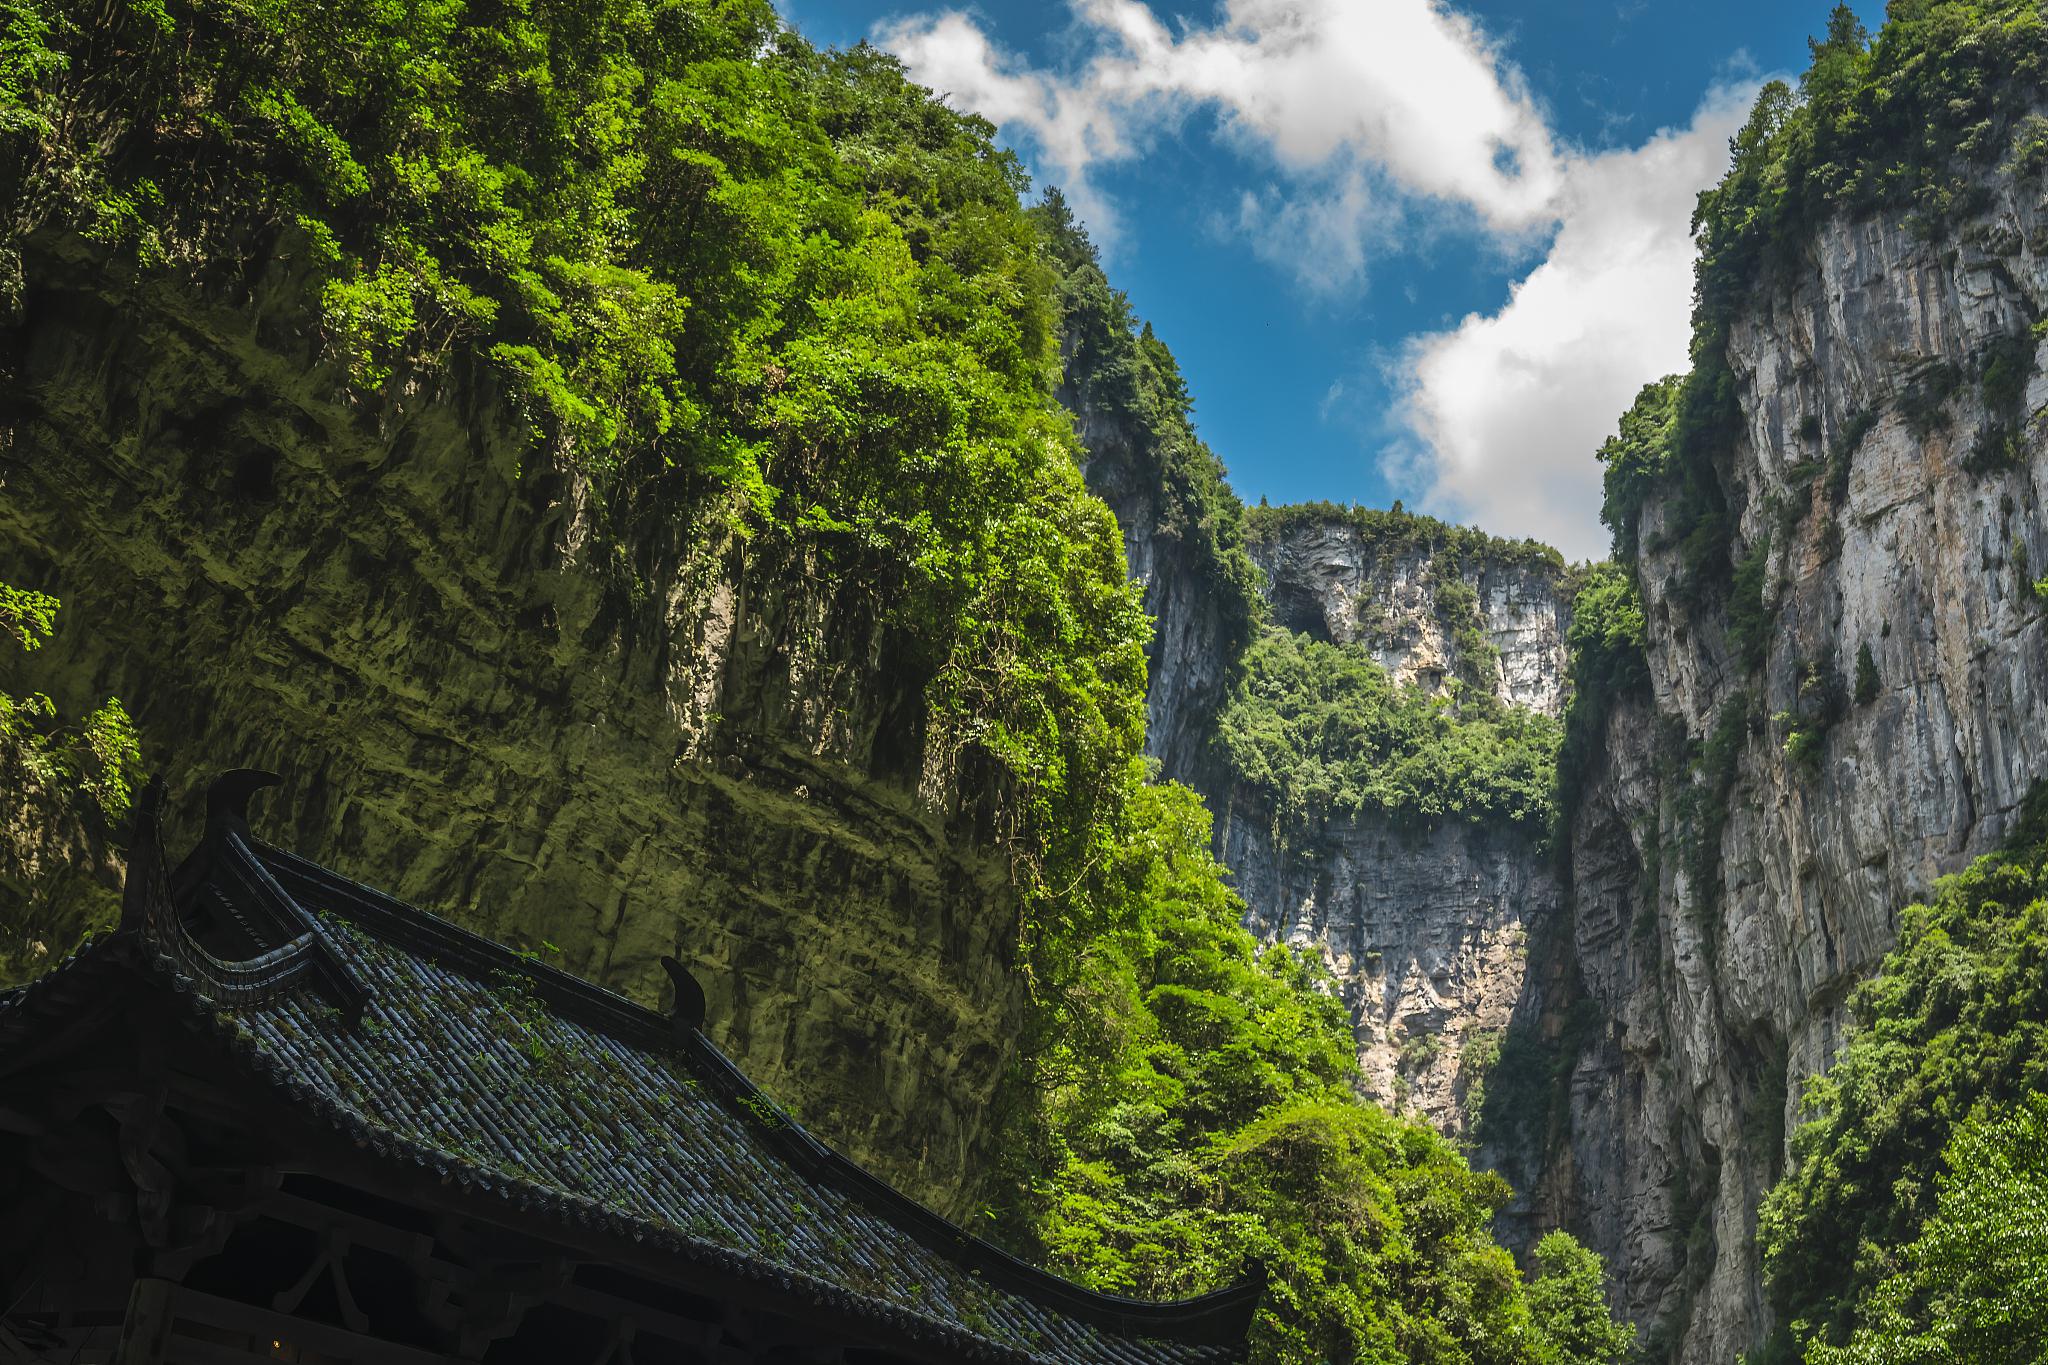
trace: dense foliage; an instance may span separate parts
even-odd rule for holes
[[[1893,1271],[1875,1287],[1862,1311],[1863,1324],[1845,1347],[1813,1342],[1806,1357],[1816,1365],[1944,1365],[1957,1361],[2012,1365],[2041,1361],[2048,1352],[2048,1096],[2032,1093],[1998,1117],[1976,1112],[1962,1123],[1943,1155],[1933,1211],[1918,1238],[1895,1255]]]
[[[1038,916],[1108,835],[1129,759],[1142,743],[1144,619],[1123,575],[1113,522],[1081,485],[1071,424],[1050,397],[1059,366],[1054,269],[1017,197],[1024,180],[985,122],[945,110],[875,50],[818,54],[778,23],[766,0],[608,0],[533,8],[519,1],[125,0],[86,9],[46,0],[4,0],[5,61],[0,63],[0,179],[13,259],[83,238],[168,278],[251,286],[268,271],[306,272],[324,360],[369,418],[437,371],[487,375],[517,398],[534,424],[538,454],[583,473],[606,532],[591,554],[626,601],[675,533],[771,535],[801,543],[846,610],[879,616],[960,763],[996,766],[1002,830]]]
[[[1185,788],[1148,786],[1132,804],[1135,837],[1095,876],[1095,894],[1126,906],[1120,932],[1093,941],[1080,980],[1030,1043],[1032,1075],[1042,1097],[1012,1155],[1017,1200],[996,1212],[1050,1266],[1096,1287],[1147,1296],[1192,1292],[1255,1260],[1273,1276],[1257,1332],[1258,1359],[1297,1362],[1616,1362],[1629,1338],[1607,1315],[1598,1259],[1561,1234],[1546,1241],[1529,1287],[1486,1229],[1508,1189],[1496,1175],[1474,1173],[1455,1149],[1425,1126],[1396,1119],[1355,1098],[1355,1052],[1347,1013],[1320,964],[1279,946],[1261,950],[1241,927],[1243,909],[1208,852],[1209,815]]]
[[[1571,619],[1566,638],[1570,691],[1558,760],[1558,804],[1563,817],[1569,818],[1579,794],[1577,785],[1604,749],[1608,719],[1615,705],[1624,700],[1649,696],[1649,675],[1645,647],[1645,619],[1634,572],[1622,565],[1607,560],[1588,568],[1572,601]]]
[[[1765,1202],[1760,1227],[1769,1291],[1784,1325],[1767,1359],[1837,1365],[1855,1362],[2032,1362],[2048,1347],[2048,1168],[2044,1164],[2042,1091],[2048,1090],[2048,798],[2036,791],[2011,848],[1939,883],[1931,901],[1902,913],[1899,946],[1849,1003],[1856,1030],[1834,1067],[1807,1087],[1808,1120],[1793,1136],[1791,1169]]]
[[[1617,433],[1606,440],[1595,455],[1604,466],[1602,519],[1613,534],[1614,559],[1624,564],[1635,562],[1640,546],[1640,517],[1644,500],[1668,470],[1686,379],[1682,376],[1670,376],[1644,386],[1628,411],[1621,417]]]
[[[140,752],[132,722],[118,698],[109,698],[73,726],[60,723],[55,703],[41,692],[15,696],[0,691],[0,771],[15,767],[43,787],[75,790],[92,804],[106,821],[118,821],[126,814],[140,776]],[[0,583],[0,639],[7,639],[24,652],[34,652],[51,638],[61,604],[49,595]]]
[[[1709,309],[1723,306],[1789,259],[1830,214],[1906,208],[1929,237],[1985,205],[1985,174],[2004,163],[2006,170],[2038,175],[2038,119],[2030,117],[2048,76],[2048,22],[2032,0],[1894,0],[1874,42],[1847,4],[1835,6],[1825,36],[1810,42],[1812,61],[1796,92],[1778,82],[1765,87],[1748,125],[1734,143],[1735,162],[1721,185],[1702,196],[1695,223],[1702,247],[1701,303]]]
[[[1247,653],[1245,677],[1219,719],[1219,741],[1237,780],[1267,794],[1282,830],[1307,831],[1370,812],[1420,824],[1442,819],[1499,820],[1545,830],[1552,818],[1555,763],[1561,733],[1556,721],[1519,707],[1503,705],[1477,687],[1441,697],[1415,685],[1399,686],[1369,652],[1268,626]]]
[[[1236,661],[1249,642],[1258,612],[1258,575],[1245,548],[1245,510],[1227,481],[1223,463],[1195,433],[1193,400],[1172,353],[1148,323],[1137,324],[1126,296],[1108,283],[1094,247],[1057,189],[1049,189],[1030,215],[1046,239],[1059,279],[1063,375],[1057,396],[1078,417],[1087,442],[1089,486],[1114,504],[1141,510],[1153,538],[1175,542],[1186,555],[1177,571],[1195,579],[1201,599],[1216,616],[1211,646],[1224,660]]]
[[[62,838],[45,837],[54,826],[107,832],[125,817],[142,772],[138,736],[120,699],[109,697],[75,723],[64,723],[55,702],[43,692],[13,693],[0,688],[0,792],[6,793],[6,817],[0,820],[0,894],[26,903],[20,912],[0,915],[0,989],[43,970],[84,932],[104,925],[73,925],[65,912],[48,908],[44,900],[53,878],[64,875]],[[12,677],[27,655],[47,644],[57,627],[61,604],[47,593],[0,584],[0,678]]]

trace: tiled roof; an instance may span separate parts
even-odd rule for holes
[[[1247,1284],[1176,1304],[1147,1303],[1091,1292],[1030,1267],[902,1197],[805,1133],[753,1087],[699,1032],[249,837],[238,819],[219,817],[174,890],[159,873],[155,911],[140,906],[134,886],[123,930],[28,992],[0,1000],[0,1052],[13,1017],[101,953],[142,961],[187,1004],[193,1019],[292,1102],[389,1160],[425,1167],[483,1196],[782,1290],[876,1325],[878,1338],[908,1337],[960,1360],[1189,1364],[1238,1360],[1257,1288]],[[254,962],[217,957],[183,928],[195,906],[256,941]],[[132,880],[153,861],[139,843]]]

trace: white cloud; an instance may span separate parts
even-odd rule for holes
[[[1687,129],[1662,131],[1639,147],[1594,154],[1561,144],[1518,71],[1473,21],[1434,0],[1225,0],[1216,23],[1168,28],[1142,0],[1071,0],[1078,58],[1057,70],[1032,67],[995,47],[972,17],[957,11],[893,21],[876,34],[918,80],[1019,136],[1041,175],[1059,182],[1099,240],[1116,240],[1114,213],[1090,173],[1138,157],[1200,110],[1217,116],[1223,138],[1258,170],[1212,223],[1315,291],[1357,290],[1380,255],[1415,252],[1451,223],[1463,244],[1513,262],[1548,239],[1549,249],[1500,310],[1406,342],[1391,365],[1399,440],[1381,466],[1398,490],[1433,512],[1477,521],[1496,533],[1539,536],[1578,558],[1604,553],[1595,450],[1642,383],[1685,365],[1693,249],[1688,230],[1695,194],[1718,177],[1755,85],[1712,92]],[[1339,384],[1322,408],[1350,405]]]
[[[957,11],[896,20],[877,31],[877,42],[902,57],[913,78],[1029,140],[1041,170],[1061,183],[1099,233],[1112,232],[1111,214],[1089,178],[1093,168],[1139,156],[1151,139],[1199,106],[1219,113],[1227,139],[1270,164],[1291,183],[1273,195],[1256,196],[1244,226],[1256,241],[1273,232],[1298,233],[1311,251],[1288,250],[1289,261],[1310,263],[1309,282],[1333,286],[1359,278],[1366,244],[1393,214],[1389,194],[1457,204],[1493,233],[1521,232],[1546,224],[1562,180],[1563,162],[1545,120],[1521,79],[1471,21],[1429,0],[1228,0],[1216,25],[1169,30],[1141,0],[1069,0],[1077,25],[1095,54],[1073,71],[1034,69],[997,50],[972,17]]]
[[[1567,168],[1558,233],[1546,258],[1518,285],[1500,312],[1468,316],[1453,329],[1411,341],[1399,363],[1397,382],[1405,394],[1397,417],[1413,438],[1386,461],[1389,477],[1434,512],[1476,522],[1498,533],[1537,536],[1576,558],[1599,557],[1607,550],[1607,534],[1598,522],[1601,468],[1592,456],[1643,383],[1686,367],[1693,253],[1688,224],[1696,195],[1725,170],[1728,140],[1744,119],[1755,88],[1714,91],[1687,129],[1662,131],[1642,146],[1575,161]]]

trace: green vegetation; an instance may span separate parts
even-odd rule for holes
[[[1557,803],[1560,817],[1567,820],[1578,805],[1580,783],[1603,751],[1609,717],[1616,704],[1649,696],[1650,679],[1645,651],[1645,619],[1633,570],[1612,561],[1590,566],[1575,595],[1566,639],[1570,688],[1557,764]]]
[[[1866,1362],[2034,1361],[2048,1345],[2048,1168],[2044,1168],[2042,1091],[2048,1088],[2048,790],[2036,789],[2007,849],[1938,884],[1931,902],[1902,912],[1899,946],[1849,1002],[1856,1030],[1832,1069],[1806,1087],[1807,1122],[1793,1136],[1791,1169],[1765,1202],[1759,1225],[1769,1291],[1782,1324],[1766,1360],[1832,1365]]]
[[[1218,614],[1215,647],[1225,659],[1236,660],[1248,644],[1258,612],[1257,572],[1245,550],[1245,510],[1226,481],[1224,466],[1194,431],[1191,397],[1172,354],[1148,324],[1136,325],[1127,298],[1107,283],[1094,248],[1058,190],[1049,188],[1030,216],[1045,237],[1058,273],[1064,372],[1058,395],[1089,431],[1089,485],[1117,506],[1129,499],[1145,508],[1156,536],[1178,543],[1188,555],[1186,570],[1202,584],[1202,596]]]
[[[1571,1359],[1605,1362],[1621,1361],[1633,1343],[1636,1329],[1612,1321],[1602,1301],[1602,1265],[1598,1257],[1564,1234],[1553,1232],[1539,1241],[1533,1253],[1538,1272],[1530,1290],[1531,1312],[1545,1334]]]
[[[1851,699],[1836,673],[1815,661],[1801,661],[1796,668],[1797,685],[1795,706],[1772,717],[1785,733],[1782,750],[1788,765],[1811,773],[1817,771],[1825,736],[1847,713]]]
[[[1486,1226],[1509,1192],[1498,1176],[1473,1172],[1453,1146],[1423,1126],[1395,1119],[1354,1097],[1355,1053],[1348,1015],[1320,964],[1278,946],[1261,951],[1240,926],[1243,909],[1208,852],[1209,817],[1192,793],[1168,784],[1143,788],[1130,808],[1136,837],[1092,878],[1090,894],[1125,907],[1120,932],[1096,939],[1073,987],[1025,1043],[1031,1089],[1042,1096],[1009,1154],[1017,1200],[993,1212],[1052,1268],[1099,1288],[1155,1297],[1208,1287],[1254,1258],[1275,1277],[1256,1330],[1256,1359],[1292,1362],[1524,1362],[1536,1365],[1607,1365],[1627,1341],[1601,1301],[1599,1259],[1561,1235],[1548,1239],[1527,1287]]]
[[[1743,666],[1752,672],[1759,670],[1767,660],[1776,617],[1775,602],[1777,584],[1766,581],[1771,549],[1771,536],[1767,532],[1752,544],[1737,563],[1731,582],[1727,612],[1729,640]]]
[[[1806,1357],[1814,1365],[1934,1365],[1955,1360],[2008,1365],[2039,1361],[2048,1351],[2048,1195],[2048,1096],[2033,1093],[1996,1119],[1980,1111],[1965,1119],[1944,1151],[1933,1197],[1935,1208],[1919,1236],[1896,1256],[1896,1269],[1877,1285],[1863,1310],[1863,1324],[1845,1347],[1811,1344]]]
[[[1828,214],[1906,207],[1929,235],[1981,206],[1977,186],[2002,159],[2026,162],[2039,135],[2031,105],[2048,70],[2048,26],[2036,6],[2023,0],[1915,0],[1891,6],[1875,43],[1846,4],[1833,10],[1825,37],[1811,43],[1812,61],[1796,97],[1784,86],[1767,87],[1727,182],[1703,198],[1697,221],[1707,252],[1702,272],[1735,285],[1784,264]]]
[[[1358,536],[1366,549],[1385,563],[1405,553],[1461,562],[1468,559],[1514,567],[1549,568],[1561,573],[1566,566],[1558,551],[1540,541],[1499,538],[1474,527],[1455,525],[1422,514],[1407,512],[1398,503],[1391,509],[1372,509],[1317,501],[1277,506],[1262,505],[1245,509],[1246,536],[1253,542],[1277,538],[1307,527],[1333,525],[1349,526]]]
[[[1757,287],[1798,266],[1816,229],[1832,214],[1906,208],[1929,239],[1984,206],[1984,185],[2002,160],[2020,174],[2038,173],[2043,135],[2037,107],[2048,72],[2048,23],[2032,0],[1900,0],[1874,43],[1848,6],[1837,5],[1796,92],[1781,81],[1768,83],[1732,145],[1732,164],[1721,184],[1701,195],[1692,225],[1700,246],[1689,373],[1647,387],[1602,455],[1607,464],[1604,518],[1614,533],[1616,558],[1631,563],[1637,554],[1642,507],[1653,488],[1667,499],[1666,525],[1681,551],[1682,593],[1712,598],[1728,585],[1732,524],[1716,468],[1737,434],[1739,418],[1726,352],[1728,324]],[[1943,425],[1964,373],[1951,359],[1932,357],[1899,400],[1903,417],[1923,437]],[[2014,343],[1976,360],[1987,400],[2013,395],[2033,370],[2032,350]],[[1849,460],[1875,416],[1861,412],[1829,443],[1827,490],[1834,503],[1846,492]],[[2002,459],[2008,442],[1995,432],[1982,460]]]
[[[1865,641],[1859,644],[1856,660],[1853,699],[1857,705],[1867,705],[1876,700],[1881,688],[1881,681],[1869,643]]]
[[[305,298],[338,388],[371,414],[437,371],[484,376],[522,404],[534,430],[534,461],[578,468],[598,499],[602,536],[590,556],[623,606],[676,535],[764,537],[800,544],[820,576],[842,583],[839,610],[872,613],[891,636],[895,665],[922,685],[936,726],[977,789],[996,793],[986,821],[1011,847],[1035,933],[1072,909],[1054,898],[1116,833],[1115,812],[1142,740],[1145,621],[1124,575],[1114,522],[1082,485],[1070,421],[1051,398],[1059,363],[1056,270],[1017,197],[1024,179],[983,122],[945,110],[872,49],[821,55],[779,24],[766,0],[596,0],[565,6],[124,0],[85,12],[50,0],[9,0],[0,100],[0,171],[15,252],[63,236],[95,242],[167,281],[248,279],[274,256],[311,275]]]
[[[1645,385],[1619,422],[1617,433],[1605,441],[1595,456],[1604,465],[1602,519],[1612,532],[1615,561],[1632,565],[1640,550],[1640,517],[1647,495],[1667,473],[1685,385],[1684,376],[1670,376]]]
[[[1398,686],[1364,648],[1329,644],[1270,626],[1259,635],[1246,655],[1245,678],[1219,718],[1219,742],[1237,780],[1267,795],[1281,831],[1310,835],[1328,823],[1372,812],[1419,824],[1444,819],[1499,820],[1546,831],[1554,814],[1554,774],[1562,727],[1545,716],[1499,703],[1491,691],[1462,687],[1453,701],[1414,686]]]
[[[1482,1094],[1472,1106],[1477,1140],[1490,1146],[1511,1151],[1544,1151],[1569,1122],[1569,1085],[1571,1074],[1587,1044],[1601,1027],[1601,1011],[1597,1003],[1583,997],[1575,1000],[1560,1029],[1548,1034],[1539,1027],[1510,1026],[1501,1037]]]
[[[41,691],[18,695],[0,689],[0,791],[5,791],[8,816],[0,835],[0,908],[10,912],[0,916],[0,989],[34,975],[67,955],[83,937],[109,924],[115,907],[94,881],[94,870],[71,866],[76,841],[111,832],[125,817],[141,775],[140,742],[120,700],[110,697],[75,724],[62,724],[56,704]],[[56,629],[60,603],[48,594],[0,584],[0,651],[32,653],[50,641]],[[60,890],[77,893],[71,882],[92,884],[90,911],[81,914],[76,903],[52,908]],[[11,676],[18,659],[0,658],[0,676]]]
[[[75,790],[88,799],[106,823],[118,822],[126,813],[141,775],[139,742],[128,714],[118,698],[109,698],[76,725],[59,724],[56,705],[43,693],[14,696],[0,691],[0,767],[14,767],[46,789]],[[61,603],[46,594],[0,584],[0,635],[11,639],[24,652],[34,652],[51,638]]]

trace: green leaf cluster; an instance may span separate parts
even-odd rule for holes
[[[1944,1365],[1955,1360],[2010,1365],[2039,1361],[2048,1351],[2048,1096],[2033,1093],[2002,1114],[1972,1113],[1943,1152],[1933,1211],[1919,1237],[1895,1255],[1894,1268],[1873,1290],[1863,1308],[1858,1329],[1843,1347],[1814,1342],[1805,1357],[1814,1365]]]
[[[89,799],[107,823],[117,822],[126,814],[141,776],[139,738],[120,699],[110,697],[75,725],[60,724],[56,705],[42,692],[19,696],[0,691],[0,763],[18,765],[41,785],[75,791]],[[61,603],[47,594],[0,583],[0,635],[11,639],[25,652],[35,651],[52,637]]]
[[[1554,813],[1554,781],[1561,726],[1546,716],[1498,702],[1491,693],[1466,684],[1453,700],[1416,686],[1399,686],[1369,652],[1360,646],[1330,644],[1276,627],[1265,627],[1246,654],[1244,678],[1219,718],[1219,744],[1236,779],[1268,796],[1280,830],[1302,836],[1370,811],[1417,824],[1446,819],[1497,820],[1547,831]]]
[[[2048,1169],[2042,1165],[2044,1113],[2040,1097],[2048,1087],[2048,795],[2036,790],[2011,848],[1937,884],[1933,898],[1901,913],[1899,946],[1849,1002],[1855,1032],[1832,1069],[1807,1084],[1807,1120],[1792,1138],[1792,1167],[1764,1202],[1759,1229],[1768,1288],[1782,1327],[1765,1359],[1839,1365],[1865,1361],[2033,1361],[2048,1343]]]

